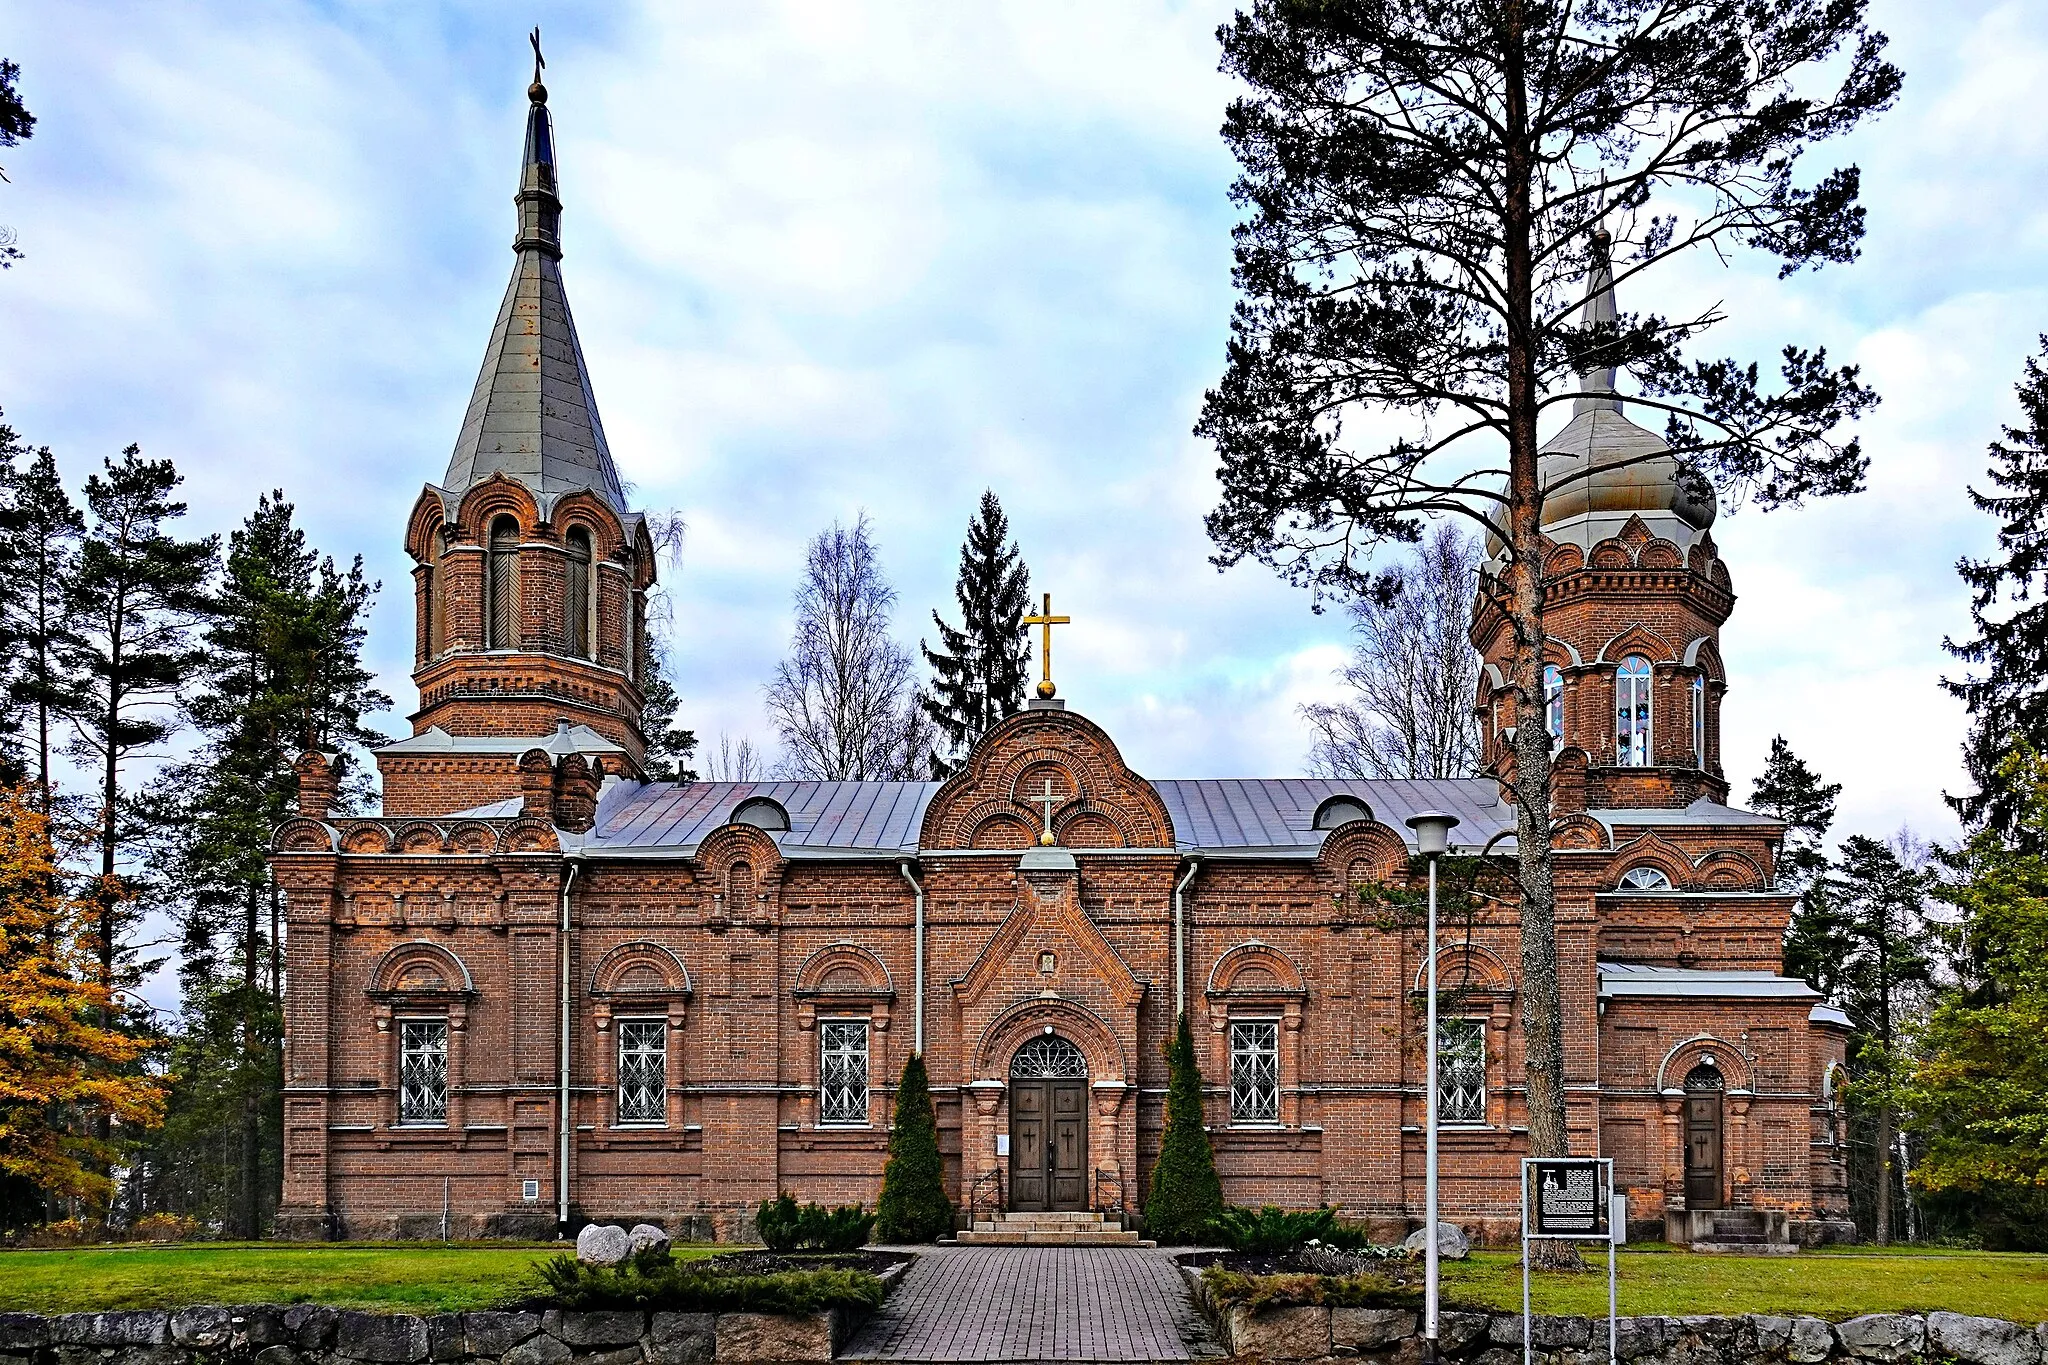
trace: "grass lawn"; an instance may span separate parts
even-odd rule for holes
[[[1681,1251],[1624,1251],[1619,1257],[1619,1311],[1624,1315],[1740,1314],[1745,1313],[1809,1314],[1837,1321],[1869,1312],[1946,1310],[2032,1323],[2048,1320],[2048,1255],[1972,1252],[1934,1254],[1845,1252],[1769,1257],[1699,1255]],[[1466,1306],[1520,1311],[1520,1269],[1515,1255],[1507,1252],[1477,1252],[1466,1262],[1444,1262],[1444,1299]],[[1605,1256],[1589,1252],[1586,1260],[1598,1273],[1579,1276],[1540,1274],[1532,1278],[1532,1300],[1537,1313],[1604,1315],[1606,1310]]]
[[[527,1287],[534,1263],[563,1249],[557,1244],[491,1244],[423,1245],[245,1243],[0,1251],[0,1309],[54,1313],[105,1309],[170,1307],[198,1303],[312,1302],[396,1312],[430,1312],[486,1307]],[[729,1246],[677,1246],[674,1255],[688,1259],[734,1249]]]

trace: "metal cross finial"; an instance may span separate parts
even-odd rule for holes
[[[529,34],[529,40],[534,52],[535,66],[534,82],[538,83],[545,63],[541,47],[540,29],[537,25]]]
[[[1044,809],[1044,826],[1039,841],[1042,846],[1053,846],[1056,842],[1052,826],[1053,811],[1063,797],[1054,794],[1051,780],[1048,775],[1043,781],[1042,795],[1030,799],[1033,804],[1041,804]]]
[[[1049,591],[1043,595],[1043,608],[1040,614],[1022,617],[1022,624],[1027,627],[1038,626],[1041,630],[1041,648],[1042,678],[1036,689],[1040,698],[1050,700],[1056,695],[1056,688],[1052,680],[1050,659],[1052,638],[1051,629],[1054,625],[1071,623],[1070,616],[1053,616]]]

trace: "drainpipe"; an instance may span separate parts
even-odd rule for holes
[[[914,1052],[921,1056],[925,1048],[925,962],[926,946],[924,889],[911,871],[912,863],[907,860],[899,863],[899,872],[915,893],[914,928]]]
[[[1173,920],[1176,1028],[1180,1017],[1186,1013],[1186,956],[1184,894],[1200,868],[1200,855],[1192,852],[1187,858],[1186,871],[1174,888],[1173,897]]]
[[[581,862],[565,858],[565,872],[559,900],[559,1024],[557,1166],[558,1214],[557,1237],[566,1237],[569,1221],[569,1169],[572,1126],[570,1110],[571,948],[570,894]]]

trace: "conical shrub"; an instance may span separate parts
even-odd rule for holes
[[[905,1244],[927,1243],[955,1229],[955,1211],[945,1188],[927,1069],[921,1055],[914,1053],[905,1066],[897,1096],[874,1236],[879,1242]]]
[[[1203,1240],[1224,1206],[1221,1188],[1203,1118],[1202,1079],[1186,1013],[1179,1016],[1175,1038],[1166,1050],[1170,1068],[1166,1126],[1159,1159],[1153,1168],[1149,1195],[1144,1209],[1147,1235],[1163,1243],[1184,1244]]]

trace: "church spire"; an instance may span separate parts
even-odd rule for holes
[[[1605,328],[1611,333],[1618,321],[1611,261],[1611,236],[1603,227],[1593,233],[1590,252],[1593,264],[1591,279],[1592,291],[1584,307],[1583,322],[1589,328]],[[1600,410],[1620,412],[1620,404],[1614,397],[1617,373],[1615,365],[1610,364],[1581,371],[1581,396],[1574,401],[1574,415]]]
[[[442,486],[456,495],[498,472],[523,482],[545,507],[563,494],[585,489],[595,492],[623,516],[629,508],[608,448],[560,273],[560,201],[553,124],[541,75],[544,66],[537,28],[530,37],[535,55],[516,208],[515,265]]]

